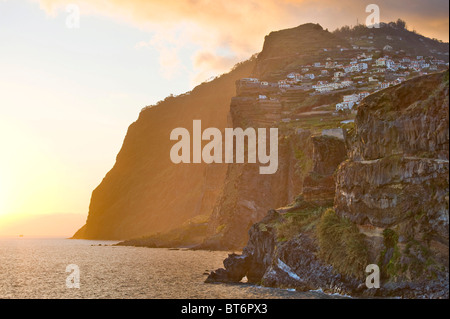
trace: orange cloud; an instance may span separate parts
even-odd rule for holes
[[[157,0],[33,0],[39,2],[42,9],[51,15],[58,14],[68,3],[77,3],[80,7],[81,14],[106,16],[132,24],[141,29],[147,30],[155,35],[144,43],[156,47],[161,53],[160,61],[163,73],[167,76],[173,75],[182,67],[178,55],[186,43],[194,43],[201,49],[192,57],[194,66],[199,68],[195,79],[208,72],[207,68],[217,73],[223,73],[231,65],[261,50],[264,37],[271,31],[292,27],[309,22],[319,23],[325,28],[333,30],[344,25],[355,25],[357,20],[364,22],[367,15],[365,8],[373,0],[320,0],[179,0],[175,1]],[[387,22],[402,18],[412,27],[424,35],[448,41],[448,0],[399,0],[395,1],[377,0],[381,13],[381,20]],[[219,55],[219,57],[205,59],[205,53]],[[225,56],[219,52],[224,49],[229,53]]]

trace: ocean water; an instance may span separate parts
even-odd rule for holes
[[[222,261],[227,256],[227,252],[177,250],[134,247],[112,246],[117,242],[84,240],[19,238],[8,239],[0,239],[0,298],[169,298],[173,299],[182,298],[208,299],[225,298],[294,298],[298,299],[315,298],[326,298],[327,296],[317,292],[303,293],[288,290],[260,287],[244,283],[240,284],[204,284],[206,278],[205,271],[213,270],[223,266]],[[68,276],[75,275],[72,271],[66,272],[66,266],[76,264],[79,270],[80,288],[67,288],[66,281]]]

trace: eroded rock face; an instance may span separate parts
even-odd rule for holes
[[[260,282],[267,268],[272,261],[272,255],[275,248],[276,240],[275,232],[273,228],[269,227],[262,229],[262,225],[270,224],[274,222],[279,218],[279,214],[272,209],[263,220],[259,223],[254,224],[249,231],[249,240],[247,245],[244,249],[242,255],[230,254],[224,261],[224,265],[225,269],[221,268],[211,273],[205,282],[239,282],[245,275],[250,282],[256,283]]]
[[[230,283],[239,282],[246,275],[249,283],[261,284],[267,287],[274,287],[293,288],[299,291],[320,290],[331,293],[350,293],[358,290],[361,283],[351,278],[339,274],[329,265],[320,260],[317,255],[319,249],[316,240],[311,234],[301,233],[289,240],[284,242],[277,240],[277,225],[284,222],[286,210],[270,210],[264,219],[252,226],[249,232],[249,242],[243,251],[242,255],[230,254],[224,261],[225,269],[221,268],[211,273],[205,281],[209,283],[218,282]]]
[[[334,200],[335,186],[334,174],[339,164],[346,159],[346,147],[344,141],[335,137],[323,135],[310,137],[313,146],[312,157],[313,166],[311,171],[306,177],[303,182],[303,195],[305,200],[319,202],[326,206]]]
[[[303,198],[292,207],[269,210],[266,216],[259,222],[251,226],[248,232],[248,241],[241,256],[233,254],[224,260],[224,267],[211,273],[205,282],[239,282],[245,275],[249,282],[272,287],[291,287],[302,291],[320,289],[330,292],[348,292],[356,289],[358,284],[333,272],[333,267],[320,261],[316,255],[318,248],[316,241],[308,234],[300,234],[294,238],[283,242],[278,240],[278,226],[287,221],[286,214],[324,205],[331,206],[334,197],[335,185],[333,175],[340,162],[345,159],[346,151],[344,141],[334,137],[316,135],[312,137],[310,132],[298,136],[308,142],[304,145],[309,145],[313,151],[307,153],[303,160],[311,160],[311,170],[306,175],[303,182]],[[240,215],[235,215],[235,222],[246,220]],[[263,190],[264,183],[256,186]]]
[[[449,144],[448,85],[444,83],[445,73],[440,73],[420,77],[407,81],[400,85],[381,91],[366,98],[359,107],[355,122],[356,130],[349,154],[350,159],[357,161],[378,159],[398,154],[404,156],[414,156],[424,158],[449,159]]]
[[[301,233],[296,237],[280,246],[276,252],[272,259],[272,263],[266,271],[262,279],[265,286],[274,287],[294,287],[299,291],[304,291],[320,289],[330,292],[336,292],[345,293],[357,288],[359,284],[357,281],[345,278],[334,271],[332,266],[326,264],[317,257],[318,247],[315,241],[310,236]]]
[[[379,236],[369,236],[368,241],[372,250],[373,262],[385,267],[391,265],[384,275],[387,281],[393,280],[414,285],[420,281],[437,278],[436,288],[448,277],[449,213],[449,93],[448,72],[419,77],[372,95],[365,99],[358,109],[353,136],[347,139],[349,150],[349,159],[341,164],[336,174],[335,210],[338,215],[349,219],[361,227],[374,227],[398,239],[398,245],[386,248],[386,243],[380,244]],[[448,296],[448,283],[441,286]]]
[[[370,161],[348,161],[342,164],[336,176],[337,186],[335,204],[338,213],[361,225],[368,224],[382,228],[392,227],[403,221],[412,214],[424,213],[428,218],[431,228],[441,240],[448,241],[449,237],[448,194],[448,161],[436,159],[427,159],[400,157],[396,156]]]
[[[335,171],[339,164],[345,160],[347,156],[346,152],[346,148],[343,140],[332,136],[322,135],[318,135],[320,136],[315,136],[311,139],[313,144],[313,163],[314,161],[313,171],[318,174],[323,175],[332,175]]]
[[[340,274],[337,267],[326,263],[321,255],[321,244],[316,231],[302,231],[287,240],[280,240],[278,233],[295,208],[300,214],[308,205],[269,211],[265,218],[250,228],[248,243],[241,256],[233,255],[226,262],[225,268],[211,274],[208,280],[213,281],[219,277],[239,281],[246,275],[249,281],[273,287],[293,288],[304,291],[320,289],[326,292],[336,292],[359,296],[400,296],[408,298],[448,298],[449,284],[448,257],[449,237],[448,204],[449,198],[448,163],[448,72],[414,79],[400,86],[377,93],[361,105],[362,115],[357,116],[355,132],[345,140],[349,151],[349,159],[340,164],[334,175],[333,162],[327,160],[341,156],[339,147],[332,153],[332,144],[317,144],[312,170],[304,181],[304,203],[324,203],[314,195],[326,194],[329,187],[324,181],[335,177],[336,184],[334,208],[341,221],[356,224],[356,235],[361,235],[367,249],[368,262],[379,265],[382,272],[382,286],[378,289],[367,289],[362,278]],[[426,124],[421,123],[418,130],[410,125],[422,115]],[[374,128],[384,128],[375,135],[369,131]],[[407,125],[408,113],[413,120]],[[407,95],[408,90],[413,90],[412,97]]]

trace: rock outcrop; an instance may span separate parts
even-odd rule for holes
[[[336,137],[324,135],[320,135],[311,137],[313,148],[312,159],[313,169],[304,180],[303,185],[303,196],[306,201],[320,201],[325,206],[329,206],[329,201],[333,201],[335,190],[335,183],[333,174],[340,163],[345,160],[347,155],[344,141],[341,139]]]
[[[361,296],[393,296],[411,298],[449,298],[449,219],[448,215],[449,189],[448,165],[449,135],[449,76],[448,72],[423,76],[374,94],[365,99],[359,107],[354,130],[345,135],[349,159],[342,161],[342,151],[337,141],[324,143],[321,139],[313,139],[316,152],[313,156],[312,172],[305,179],[303,190],[308,192],[307,179],[320,173],[333,174],[335,183],[334,206],[326,209],[324,201],[310,195],[301,197],[293,207],[269,211],[268,216],[250,228],[248,242],[241,255],[230,255],[224,263],[225,268],[211,274],[206,281],[235,282],[247,276],[248,281],[266,286],[313,290]],[[368,289],[365,284],[365,267],[370,264],[377,264],[381,271],[381,289]]]
[[[332,136],[313,135],[309,132],[302,132],[298,137],[303,139],[301,157],[299,158],[303,163],[310,162],[304,169],[311,169],[300,174],[303,178],[303,194],[297,197],[293,206],[269,211],[265,217],[250,228],[248,241],[241,255],[231,254],[224,262],[225,269],[220,269],[211,273],[206,282],[233,282],[240,281],[245,275],[249,282],[274,287],[292,287],[302,291],[320,288],[335,292],[348,291],[347,283],[338,282],[336,278],[342,277],[332,272],[333,268],[322,261],[316,256],[318,249],[316,240],[309,231],[302,233],[300,229],[308,229],[315,224],[324,208],[332,206],[335,190],[334,173],[340,162],[346,159],[346,148],[343,140]]]
[[[372,262],[380,265],[387,281],[413,282],[425,280],[436,280],[448,283],[442,287],[448,293],[449,235],[449,93],[447,72],[418,77],[398,86],[384,90],[365,99],[359,107],[353,137],[349,138],[349,159],[341,164],[336,175],[336,187],[335,210],[339,216],[347,218],[358,226],[367,236],[368,244],[371,248]],[[394,241],[390,246],[386,244],[387,237]]]
[[[273,32],[266,36],[262,52],[258,55],[258,61],[254,73],[256,77],[270,80],[277,79],[281,76],[289,72],[299,65],[313,63],[322,55],[326,56],[328,54],[323,51],[323,47],[337,47],[335,46],[350,47],[349,43],[345,40],[323,29],[319,24],[307,23],[294,28]]]

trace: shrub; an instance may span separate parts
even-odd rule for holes
[[[321,217],[317,228],[317,232],[320,250],[319,255],[322,259],[333,266],[339,273],[361,279],[365,278],[365,268],[368,264],[368,250],[366,242],[366,236],[360,233],[356,225],[346,218],[342,218],[336,215],[334,209],[328,209]]]
[[[317,224],[319,220],[321,215],[326,208],[320,207],[314,207],[310,208],[305,208],[301,209],[291,212],[285,214],[283,219],[278,223],[274,225],[277,232],[277,241],[285,241],[289,240],[293,238],[300,233],[310,231],[314,229]]]

